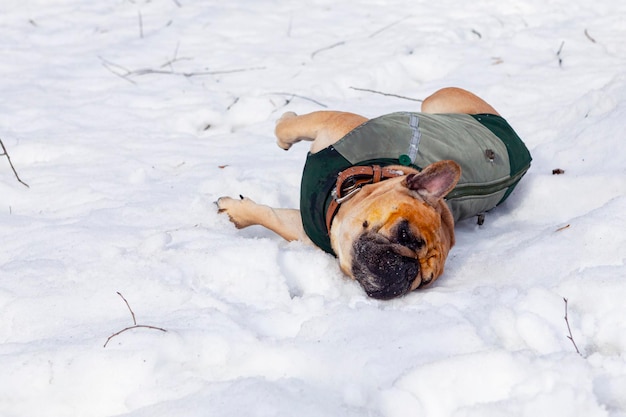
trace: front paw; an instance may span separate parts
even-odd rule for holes
[[[216,202],[218,209],[218,213],[226,213],[233,224],[239,229],[247,227],[253,224],[253,223],[250,217],[251,208],[257,204],[250,199],[242,196],[238,199],[234,199],[229,197],[220,197]]]

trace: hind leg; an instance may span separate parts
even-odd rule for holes
[[[449,87],[439,90],[424,100],[422,104],[422,112],[427,113],[451,113],[480,114],[484,113],[500,115],[492,106],[482,99],[469,91],[459,88],[453,87]]]
[[[334,111],[318,111],[298,116],[292,112],[285,113],[277,122],[275,132],[278,146],[287,151],[293,144],[303,140],[308,141],[314,141],[311,145],[311,152],[314,153],[331,145],[336,142],[356,127],[369,120],[362,116],[351,113]]]

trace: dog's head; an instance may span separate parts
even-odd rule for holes
[[[365,186],[356,196],[342,204],[331,226],[331,241],[343,271],[360,283],[369,296],[381,299],[388,299],[400,296],[423,285],[431,283],[442,274],[447,254],[454,243],[453,218],[443,198],[453,189],[459,179],[461,171],[459,165],[452,161],[441,161],[427,166],[423,171]]]

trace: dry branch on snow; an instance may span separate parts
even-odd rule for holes
[[[9,154],[1,138],[0,139],[0,146],[2,149],[2,153],[0,153],[0,156],[5,156],[18,182],[19,182],[28,188],[29,188],[29,185],[22,180],[21,179],[18,174],[12,162]]]

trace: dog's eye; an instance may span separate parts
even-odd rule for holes
[[[396,243],[397,243],[410,249],[416,251],[423,247],[425,243],[423,239],[416,237],[412,232],[409,225],[409,222],[405,220],[401,222],[398,226],[395,234],[396,236]]]

